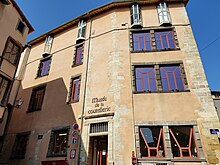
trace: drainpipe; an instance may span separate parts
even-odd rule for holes
[[[83,104],[81,116],[81,127],[80,125],[81,132],[81,136],[83,132],[82,131],[84,119],[85,111],[86,97],[87,87],[86,89],[87,85],[88,78],[89,62],[90,52],[91,42],[91,38],[92,24],[92,20],[90,16],[90,13],[88,13],[90,21],[90,29],[89,34],[88,45],[87,54],[86,69],[85,78],[84,89]],[[79,145],[77,153],[78,151],[78,157],[77,164],[79,165],[80,163],[80,154],[82,143],[82,135],[80,139],[79,137]]]

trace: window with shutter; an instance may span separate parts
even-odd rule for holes
[[[141,10],[138,4],[133,4],[131,8],[130,14],[131,16],[131,26],[133,27],[138,26],[142,26],[141,15]]]
[[[158,4],[157,8],[159,20],[160,25],[167,24],[171,24],[171,20],[169,11],[166,3],[164,2],[162,2]]]
[[[75,51],[73,59],[73,63],[72,67],[80,65],[83,63],[83,56],[84,48],[84,44],[79,44],[81,45],[77,45],[75,48]]]
[[[77,42],[84,41],[85,40],[86,26],[86,21],[85,20],[81,20],[80,22],[79,20],[78,27]]]
[[[33,89],[31,96],[30,102],[29,105],[28,112],[32,112],[36,111],[41,110],[44,98],[46,87],[46,85],[42,85],[42,86],[37,87]]]
[[[77,102],[79,101],[80,87],[81,82],[81,78],[82,77],[79,76],[71,78],[70,89],[68,102]]]
[[[45,42],[44,52],[43,55],[49,55],[51,52],[52,45],[53,43],[53,39],[55,39],[51,36],[47,36]]]
[[[51,66],[51,62],[52,58],[50,57],[46,57],[48,58],[44,58],[42,61],[41,59],[38,70],[37,77],[40,77],[45,76],[49,74],[50,66]]]

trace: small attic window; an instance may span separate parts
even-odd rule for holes
[[[19,19],[16,29],[22,34],[23,34],[25,30],[25,24],[20,20]]]

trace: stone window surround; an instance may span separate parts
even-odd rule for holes
[[[87,157],[87,156],[89,152],[89,147],[90,137],[95,136],[100,136],[107,135],[108,137],[108,164],[113,164],[113,116],[108,116],[104,117],[94,118],[89,118],[85,120],[84,124],[84,128],[83,131],[85,132],[83,137],[81,138],[86,141],[87,146],[83,146],[86,147],[85,150],[86,153],[84,153],[81,149],[81,155],[85,157]],[[104,123],[102,122],[107,122],[108,124],[108,132],[92,133],[90,133],[90,124],[100,123]],[[88,161],[88,158],[87,159]]]
[[[167,163],[167,165],[172,165],[174,161],[175,162],[200,162],[204,163],[204,165],[206,164],[206,160],[204,155],[200,138],[199,130],[197,125],[196,121],[136,121],[135,124],[135,138],[136,150],[138,161],[139,162],[148,162]],[[196,145],[198,150],[198,157],[196,158],[173,158],[172,153],[170,140],[169,129],[168,127],[171,126],[193,126],[194,133]],[[141,158],[140,151],[139,127],[141,126],[161,126],[163,127],[164,139],[164,144],[165,148],[166,156],[165,158]]]
[[[65,154],[61,154],[53,155],[52,153],[53,145],[54,141],[52,139],[54,135],[54,132],[63,130],[67,130],[67,138],[68,136],[67,141],[67,145],[68,143],[69,136],[70,126],[65,126],[63,127],[57,127],[52,129],[51,132],[50,138],[48,146],[48,150],[46,158],[47,157],[66,157],[66,156],[68,153],[68,146],[67,149],[67,153]]]
[[[81,82],[82,78],[82,74],[77,74],[73,76],[71,76],[70,82],[69,89],[66,102],[68,104],[72,103],[76,103],[79,102],[80,98],[80,91],[82,80]],[[78,100],[77,101],[73,101],[71,100],[72,94],[72,84],[74,79],[78,78],[80,79],[80,82],[79,93]]]
[[[130,52],[133,53],[150,52],[168,51],[173,51],[180,50],[177,34],[176,29],[175,31],[175,27],[171,26],[167,27],[150,27],[144,28],[146,27],[139,29],[130,29]],[[155,31],[162,31],[165,30],[171,30],[173,31],[176,47],[177,48],[171,49],[167,49],[157,50],[156,45],[156,40],[154,35]],[[149,31],[151,35],[151,39],[153,43],[153,49],[151,50],[147,50],[137,51],[133,50],[133,32],[143,32],[145,31]]]
[[[188,84],[184,67],[183,62],[184,61],[169,61],[165,62],[148,62],[132,63],[132,86],[133,92],[134,94],[143,93],[168,93],[185,92],[190,92]],[[174,64],[180,65],[182,68],[182,74],[184,81],[184,86],[185,90],[183,91],[163,91],[162,88],[162,84],[160,76],[159,66],[162,65],[176,65]],[[135,66],[154,66],[156,74],[156,83],[158,90],[156,91],[150,92],[146,91],[142,92],[138,92],[136,91],[136,87],[135,70]]]

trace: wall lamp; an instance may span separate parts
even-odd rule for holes
[[[19,99],[15,101],[15,103],[14,107],[19,108],[20,108],[20,107],[23,103],[24,102],[20,97]]]

